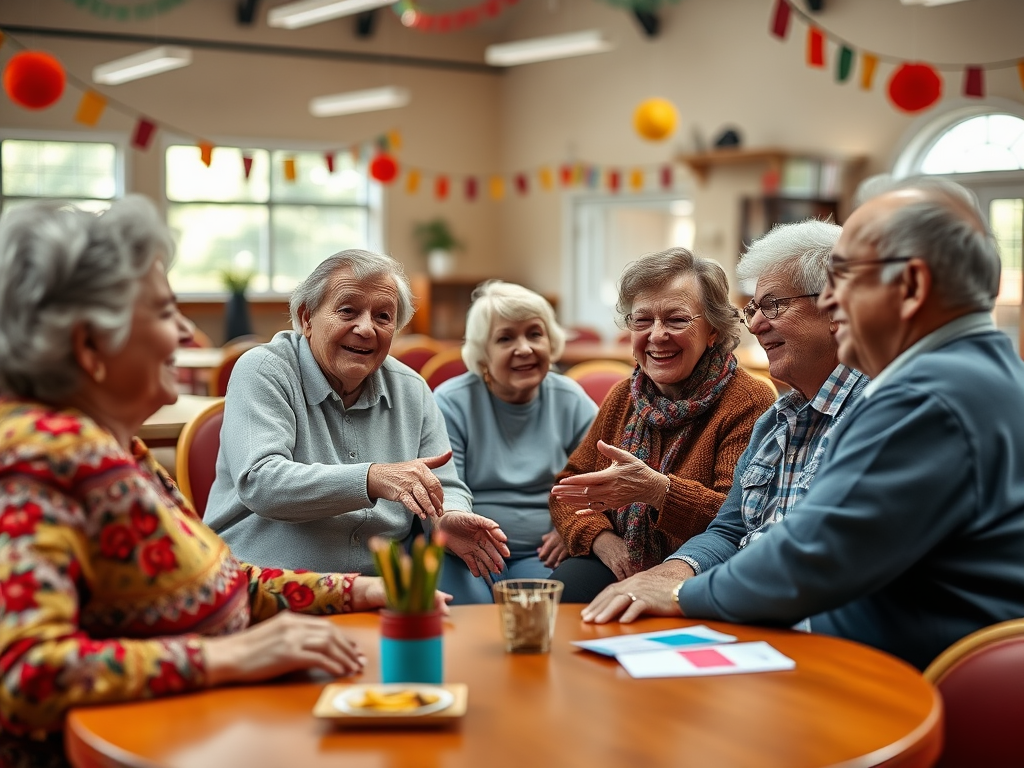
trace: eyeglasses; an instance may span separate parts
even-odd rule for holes
[[[647,316],[635,316],[630,314],[625,316],[625,325],[630,331],[639,332],[644,332],[653,328],[656,319],[660,319],[662,326],[670,332],[681,332],[690,328],[694,321],[703,316],[673,315],[667,318],[658,318]]]
[[[837,279],[845,279],[850,276],[852,267],[856,266],[871,265],[882,265],[886,264],[906,262],[910,261],[912,257],[894,257],[878,259],[846,261],[841,259],[837,260],[830,257],[826,265],[827,280],[829,288],[834,289],[835,285]]]
[[[779,314],[789,307],[791,301],[801,298],[817,298],[819,293],[812,293],[788,297],[776,297],[771,294],[764,295],[759,304],[752,300],[742,309],[742,317],[744,324],[749,328],[757,312],[761,311],[767,320],[775,320]]]

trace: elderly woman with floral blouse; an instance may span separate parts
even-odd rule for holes
[[[44,737],[58,731],[70,706],[148,698],[226,683],[256,681],[291,671],[316,668],[338,677],[361,670],[362,654],[334,623],[316,616],[379,607],[385,600],[379,579],[354,574],[301,572],[243,564],[203,522],[135,434],[148,416],[177,398],[174,352],[191,333],[177,309],[165,274],[173,248],[169,233],[149,200],[129,196],[100,216],[44,202],[17,207],[0,219],[0,509],[0,742],[0,763],[20,736]]]

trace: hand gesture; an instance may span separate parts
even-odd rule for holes
[[[615,510],[635,502],[644,502],[658,508],[663,504],[668,485],[667,477],[653,469],[644,462],[628,452],[599,440],[596,446],[599,452],[612,460],[612,465],[603,470],[566,477],[553,487],[552,495],[575,509],[578,514],[586,514],[610,509]]]
[[[618,582],[634,574],[635,570],[629,557],[627,548],[624,540],[613,532],[606,530],[599,533],[592,543],[592,551],[613,573]]]
[[[672,592],[679,583],[695,575],[693,569],[684,561],[672,559],[606,587],[581,613],[582,621],[594,623],[606,623],[618,617],[621,623],[629,623],[645,614],[665,616],[679,616],[679,609],[673,599]]]
[[[555,568],[568,557],[568,550],[561,536],[558,531],[554,529],[542,536],[542,544],[537,550],[539,558],[546,567],[553,569]]]
[[[294,671],[315,668],[338,677],[360,672],[365,664],[365,658],[353,642],[346,637],[338,626],[326,618],[283,611],[272,618],[233,635],[202,639],[208,681],[211,686],[229,682],[252,682],[264,680]]]
[[[443,513],[444,494],[440,482],[431,470],[443,466],[452,458],[452,451],[450,450],[438,456],[397,463],[375,463],[370,466],[367,476],[367,496],[374,501],[381,498],[402,503],[412,512],[422,519],[429,517],[440,517]]]
[[[510,552],[506,544],[507,538],[495,521],[473,513],[449,510],[435,524],[443,539],[445,546],[464,561],[474,576],[485,576],[488,572],[499,573],[504,569],[504,558],[509,556]]]

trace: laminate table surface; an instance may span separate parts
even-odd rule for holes
[[[161,408],[144,422],[138,433],[138,437],[150,447],[172,447],[176,445],[178,437],[187,422],[211,404],[223,398],[210,397],[197,395],[180,394],[176,403]]]
[[[71,710],[66,726],[67,750],[76,767],[110,766],[203,768],[283,766],[366,768],[524,768],[705,766],[709,768],[795,768],[824,766],[928,768],[941,751],[942,711],[938,693],[914,668],[875,649],[840,639],[792,631],[681,619],[648,618],[629,625],[588,625],[579,620],[580,605],[560,605],[552,653],[531,655],[505,654],[495,605],[454,607],[444,626],[445,680],[469,685],[468,711],[454,728],[349,729],[315,718],[311,712],[326,681],[305,675],[267,684],[219,688],[156,700]],[[797,662],[791,671],[691,678],[631,679],[615,660],[579,650],[569,641],[673,628],[702,623],[745,640],[765,640]],[[374,612],[333,617],[357,641],[368,658],[367,668],[351,682],[379,682],[379,618]]]

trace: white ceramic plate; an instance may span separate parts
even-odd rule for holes
[[[412,683],[393,683],[391,684],[369,684],[352,686],[336,696],[333,703],[337,710],[353,716],[378,717],[413,717],[426,715],[442,711],[450,706],[454,700],[453,693],[441,687]],[[401,691],[413,691],[431,697],[436,697],[436,701],[414,709],[391,711],[363,707],[358,705],[363,701],[368,690],[384,693],[393,693]]]

